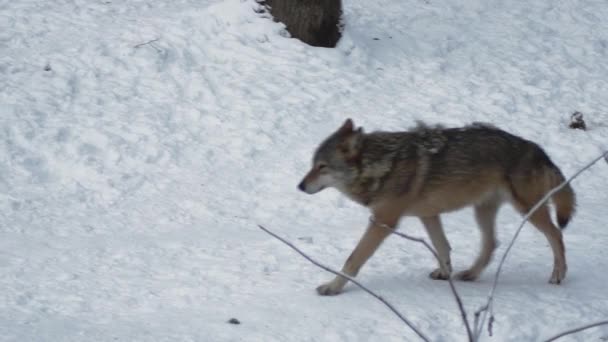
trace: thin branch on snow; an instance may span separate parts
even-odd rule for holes
[[[257,224],[259,228],[288,246],[313,264],[335,275],[345,278],[363,290],[377,299],[390,309],[394,314],[410,328],[424,341],[428,342],[431,340],[419,330],[389,302],[379,295],[348,275],[338,271],[336,271],[316,261],[310,257],[291,243],[283,238],[270,231],[261,225]]]
[[[392,232],[391,233],[406,239],[423,244],[433,255],[439,263],[440,265],[444,265],[437,253],[434,249],[427,241],[422,238],[410,236],[406,234],[399,232],[387,225],[381,222],[377,222],[373,216],[369,218],[371,222],[383,228],[388,229]],[[457,291],[450,274],[449,274],[447,279],[451,290],[454,297],[457,303],[461,316],[461,317],[466,329],[469,341],[472,342],[474,341],[472,332],[462,300],[458,292]]]
[[[579,327],[569,330],[560,333],[546,340],[545,341],[545,342],[549,342],[554,341],[567,335],[573,334],[584,330],[603,325],[608,325],[608,320],[604,320],[606,321],[601,321],[593,323]]]
[[[136,48],[136,49],[146,45],[150,45],[151,46],[158,51],[160,51],[157,47],[152,44],[152,43],[156,42],[160,40],[160,38],[157,38],[150,40],[146,42],[135,45],[134,48]]]
[[[479,320],[481,313],[487,310],[487,304],[484,305],[474,312],[474,325],[473,325],[475,332],[474,337],[476,342],[478,340],[479,336],[479,335],[477,332],[479,324]]]
[[[488,332],[491,337],[492,335],[492,324],[494,320],[493,307],[493,301],[499,278],[502,268],[509,253],[524,226],[531,216],[542,206],[556,193],[569,184],[576,178],[585,171],[602,159],[608,159],[608,150],[596,158],[580,169],[572,176],[550,191],[537,203],[532,208],[524,217],[522,221],[502,256],[495,274],[493,283],[486,303],[479,309],[475,312],[476,320],[474,328],[475,331],[474,340],[477,341],[481,334],[488,312],[490,315],[490,319],[488,325]],[[482,314],[480,321],[476,318]]]

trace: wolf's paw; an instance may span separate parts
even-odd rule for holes
[[[567,269],[566,265],[562,267],[555,267],[550,278],[549,283],[554,284],[561,284],[565,277],[566,275]]]
[[[429,274],[429,276],[431,279],[438,280],[446,280],[450,277],[449,276],[448,272],[445,271],[440,268],[437,268]]]
[[[477,273],[472,271],[473,270],[466,270],[464,271],[459,272],[456,274],[456,278],[463,281],[473,281],[477,279],[478,275]]]
[[[317,293],[322,296],[332,296],[337,295],[341,292],[342,288],[335,285],[334,281],[321,285],[316,288]]]

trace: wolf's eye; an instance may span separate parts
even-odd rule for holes
[[[327,169],[327,165],[325,164],[318,164],[317,167],[319,171],[326,171]]]

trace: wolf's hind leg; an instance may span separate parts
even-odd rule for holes
[[[545,235],[552,249],[554,260],[553,270],[549,282],[553,284],[560,284],[565,277],[567,272],[567,267],[565,255],[565,249],[561,230],[555,226],[551,220],[547,205],[543,205],[534,212],[529,219],[532,224]],[[522,214],[526,214],[528,210],[523,207],[517,207]]]
[[[439,279],[446,280],[450,275],[452,270],[450,258],[450,252],[451,248],[443,230],[439,215],[430,217],[421,217],[420,219],[423,224],[439,258],[439,267],[430,273],[429,276],[433,279]]]

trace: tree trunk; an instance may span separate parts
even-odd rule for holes
[[[340,22],[342,11],[342,7],[341,0],[266,0],[265,2],[275,20],[284,23],[291,36],[313,46],[328,47],[335,47],[341,36],[341,26]]]

